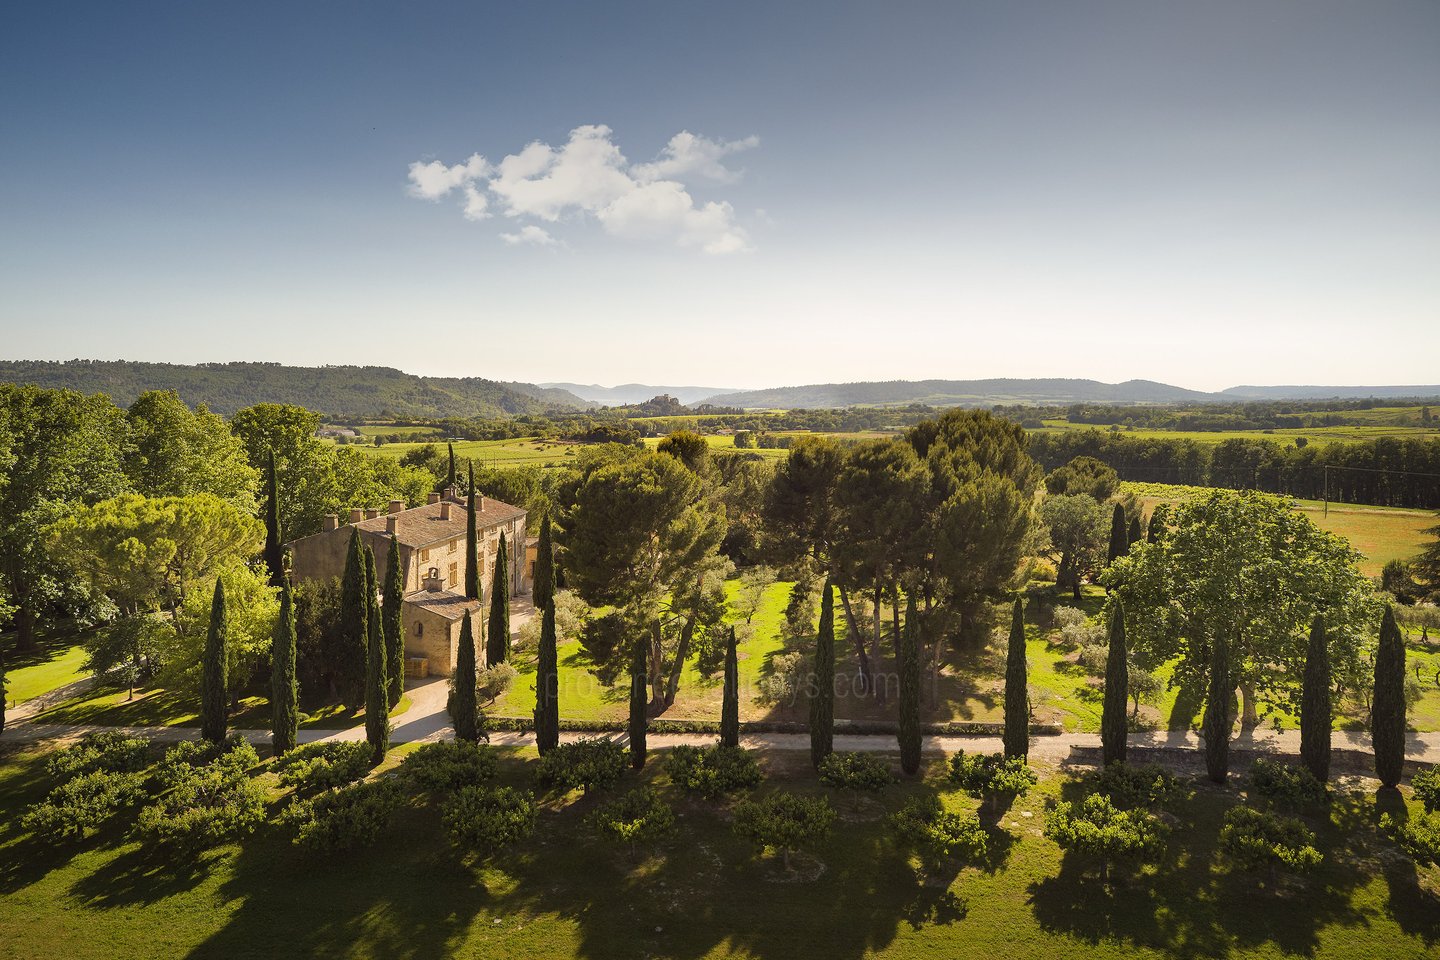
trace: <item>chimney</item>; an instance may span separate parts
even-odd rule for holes
[[[351,508],[349,512],[349,522],[353,524],[361,521],[364,517],[364,511],[359,508]]]
[[[380,511],[376,508],[367,508],[365,511],[365,519],[373,519],[378,518]]]
[[[404,511],[405,507],[405,500],[393,499],[389,503],[389,514],[393,515]]]
[[[392,537],[396,537],[398,534],[398,518],[393,514],[387,518],[387,533]]]
[[[451,519],[451,504],[447,501],[442,501],[440,504],[440,520],[447,520]]]
[[[482,495],[476,495],[476,507],[477,513],[483,512],[485,508],[486,498]]]
[[[328,514],[323,517],[322,528],[325,532],[338,530],[338,514]]]
[[[429,592],[440,592],[443,584],[438,567],[432,567],[427,570],[422,582],[423,589]]]
[[[442,496],[440,492],[431,492],[428,496],[427,504],[435,504],[441,502]]]

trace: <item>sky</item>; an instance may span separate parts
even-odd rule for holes
[[[1015,376],[1158,380],[1203,390],[1250,383],[1434,384],[1440,363],[1440,2],[1307,0],[703,3],[317,3],[9,3],[0,8],[0,355],[8,359],[259,360],[299,364],[380,364],[420,374],[544,382],[697,384],[739,388],[837,381]]]

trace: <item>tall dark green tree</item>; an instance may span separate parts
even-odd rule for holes
[[[377,595],[375,562],[372,550],[367,545],[365,552],[367,575],[367,632],[368,636],[366,670],[366,737],[372,749],[372,762],[378,764],[384,757],[389,745],[388,690],[389,685],[387,676],[388,654]]]
[[[278,757],[295,748],[298,734],[298,721],[297,638],[292,587],[287,576],[282,582],[279,601],[279,614],[272,637],[271,703],[272,707],[272,747],[274,755]]]
[[[389,545],[383,603],[381,614],[383,632],[387,649],[387,698],[389,707],[393,709],[399,702],[404,693],[405,644],[403,621],[403,601],[405,577],[406,573],[398,539],[393,537]]]
[[[1141,524],[1140,514],[1137,512],[1134,516],[1130,517],[1127,532],[1127,553],[1129,548],[1136,544],[1144,541],[1144,535]]]
[[[1304,668],[1300,716],[1301,750],[1302,762],[1319,781],[1326,782],[1329,775],[1332,727],[1332,713],[1330,693],[1331,672],[1326,632],[1321,618],[1317,614],[1312,623]]]
[[[1391,607],[1387,606],[1383,617],[1375,660],[1371,718],[1371,732],[1377,777],[1385,788],[1394,788],[1401,778],[1405,755],[1406,708],[1404,696],[1405,672],[1405,646]]]
[[[4,645],[0,643],[0,733],[3,733],[5,724],[6,696],[6,674]]]
[[[281,529],[279,495],[274,451],[267,451],[265,516],[266,538],[263,554],[271,585],[282,589],[285,578],[283,537]]]
[[[646,738],[647,730],[647,657],[649,645],[648,638],[642,633],[637,632],[633,641],[630,671],[629,719],[628,729],[631,767],[638,770],[644,766],[647,750]]]
[[[728,632],[724,665],[724,678],[720,727],[720,742],[722,746],[739,747],[739,701],[737,644],[735,630],[732,625]]]
[[[921,675],[917,611],[914,593],[908,596],[904,628],[900,637],[899,660],[899,715],[898,738],[901,767],[905,774],[913,775],[921,768],[922,734],[920,719]],[[1007,743],[1009,725],[1007,712]]]
[[[367,620],[368,604],[366,597],[367,582],[364,559],[364,548],[357,530],[352,527],[342,582],[340,617],[343,642],[343,654],[336,669],[337,686],[342,702],[353,709],[361,707],[365,700],[364,686],[369,637]]]
[[[450,697],[450,710],[452,722],[457,739],[473,742],[480,740],[482,729],[479,717],[476,687],[476,656],[471,614],[467,610],[462,622],[456,666],[452,679],[452,689]]]
[[[1107,555],[1107,564],[1113,563],[1117,558],[1128,553],[1130,543],[1128,534],[1125,511],[1122,504],[1116,503],[1113,510],[1110,539]]]
[[[464,576],[465,594],[467,599],[481,600],[481,587],[480,582],[481,572],[479,562],[479,545],[477,529],[476,502],[473,478],[473,465],[469,469],[470,487],[467,499],[466,563]]]
[[[509,605],[510,565],[506,537],[502,531],[499,541],[493,575],[487,636],[487,666],[507,661],[509,654],[510,628]]]
[[[835,690],[834,607],[832,582],[827,578],[822,591],[821,608],[815,653],[813,686],[810,692],[809,721],[812,763],[818,769],[820,764],[833,750],[834,702]]]
[[[1022,600],[1017,598],[1014,603],[1012,613],[1012,623],[1008,643],[1005,687],[1003,744],[1006,757],[1028,757],[1029,722],[1028,677]]]
[[[227,686],[228,653],[227,648],[227,615],[223,582],[217,577],[202,667],[201,698],[201,734],[203,738],[217,744],[223,742],[226,736],[228,699]]]
[[[548,510],[542,519],[537,545],[536,563],[533,576],[532,593],[533,601],[537,609],[543,609],[554,595],[555,583],[555,574],[552,532],[550,515]]]
[[[447,443],[448,455],[448,463],[446,485],[447,490],[452,490],[456,487],[457,481],[456,462],[453,443]]]
[[[1127,702],[1129,682],[1128,653],[1126,645],[1123,604],[1116,596],[1111,616],[1101,727],[1102,747],[1102,758],[1105,765],[1126,759],[1128,730],[1127,725]]]
[[[1168,522],[1169,508],[1167,504],[1162,503],[1154,506],[1147,529],[1147,542],[1156,543],[1163,537]]]
[[[1231,703],[1234,693],[1234,686],[1230,672],[1229,641],[1223,633],[1218,633],[1212,640],[1211,658],[1202,732],[1205,742],[1206,765],[1209,778],[1216,783],[1224,783],[1228,777],[1229,742],[1231,723]]]
[[[555,604],[553,593],[543,607],[537,663],[535,725],[538,750],[542,756],[558,746],[559,731],[558,708],[558,672]]]

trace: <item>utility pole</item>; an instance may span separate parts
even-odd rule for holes
[[[1323,465],[1324,475],[1324,517],[1328,518],[1328,463]]]

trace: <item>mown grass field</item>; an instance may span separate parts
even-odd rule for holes
[[[1192,431],[1118,427],[1115,431],[1105,425],[1074,423],[1061,419],[1042,420],[1043,427],[1029,429],[1031,433],[1058,433],[1082,431],[1116,432],[1125,437],[1141,439],[1184,439],[1206,444],[1216,444],[1228,439],[1268,440],[1292,445],[1298,437],[1311,443],[1324,444],[1339,441],[1371,440],[1384,437],[1415,439],[1440,439],[1440,421],[1423,424],[1418,422],[1420,407],[1365,411],[1346,411],[1347,419],[1365,419],[1373,422],[1316,427],[1251,430]],[[1376,416],[1362,418],[1359,414],[1372,414]]]
[[[689,799],[672,785],[657,752],[641,772],[594,796],[542,794],[536,835],[486,860],[458,851],[447,842],[436,799],[414,794],[373,846],[327,857],[305,853],[273,819],[287,799],[265,764],[253,771],[271,797],[271,821],[245,840],[181,859],[145,849],[127,837],[124,822],[82,842],[57,847],[27,834],[19,814],[48,789],[41,752],[10,753],[0,759],[0,953],[7,958],[180,958],[228,960],[283,956],[382,958],[695,958],[1041,958],[1417,958],[1440,949],[1440,869],[1414,867],[1378,829],[1374,793],[1357,790],[1306,816],[1326,860],[1313,874],[1271,882],[1266,876],[1232,871],[1217,854],[1222,813],[1240,800],[1240,782],[1223,789],[1200,783],[1167,816],[1172,826],[1163,854],[1151,866],[1123,871],[1111,888],[1094,880],[1094,865],[1066,854],[1042,834],[1046,804],[1081,791],[1071,772],[1041,760],[1039,787],[993,814],[944,782],[939,762],[928,765],[924,779],[902,783],[858,804],[817,783],[804,754],[766,754],[767,789],[829,796],[841,814],[830,836],[797,857],[798,870],[788,874],[773,855],[760,857],[731,830],[729,806]],[[897,845],[884,817],[919,793],[937,793],[948,810],[979,813],[990,843],[983,860],[921,880],[912,857]],[[608,797],[640,784],[653,786],[678,811],[676,835],[631,854],[600,841],[586,816]],[[503,750],[500,780],[532,788],[533,754]],[[1395,796],[1382,807],[1396,813],[1407,803]],[[404,751],[395,751],[380,770],[391,770]]]

